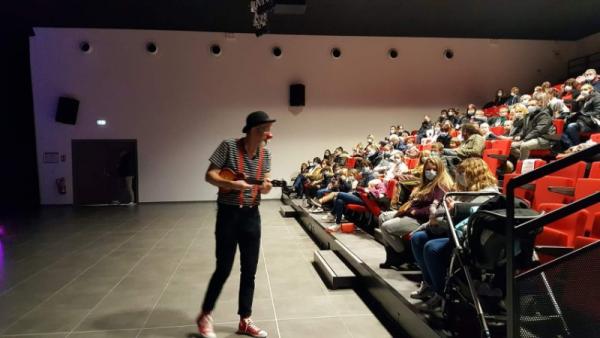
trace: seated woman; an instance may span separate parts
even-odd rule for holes
[[[409,201],[402,205],[398,211],[392,211],[380,214],[379,220],[383,239],[386,251],[386,259],[384,263],[380,264],[380,267],[386,269],[393,268],[397,268],[407,261],[407,254],[410,255],[410,244],[403,237],[415,230],[429,219],[430,206],[434,200],[440,201],[444,195],[453,185],[452,179],[448,174],[441,158],[437,157],[430,157],[425,161],[419,186],[414,189],[410,196]]]
[[[429,299],[423,306],[428,309],[433,309],[441,304],[443,288],[452,248],[448,233],[448,225],[443,216],[444,212],[443,207],[438,207],[436,211],[430,214],[429,222],[423,226],[423,230],[415,232],[411,239],[412,252],[423,274],[423,281],[418,290],[411,294],[411,298],[420,299]],[[457,176],[456,184],[453,190],[458,191],[483,192],[498,192],[497,180],[490,171],[486,163],[481,158],[469,158],[457,165]],[[482,203],[492,196],[482,196],[474,198],[465,198],[456,201],[448,200],[449,207],[453,208],[455,204],[461,202]]]
[[[343,192],[348,193],[356,189],[357,183],[358,172],[355,168],[350,170],[343,168],[338,171],[328,185],[327,188],[317,191],[317,197],[311,200],[311,204],[315,207],[309,211],[313,213],[319,213],[324,211],[323,206],[325,204],[329,204],[334,200],[338,192]]]
[[[330,232],[335,232],[340,229],[344,210],[347,204],[353,204],[364,205],[364,203],[360,197],[355,193],[339,192],[335,198],[333,210],[322,218],[325,222],[335,222],[335,225],[329,226],[326,230]],[[373,194],[376,198],[380,198],[385,195],[386,189],[385,182],[379,179],[375,179],[370,181],[365,191]]]

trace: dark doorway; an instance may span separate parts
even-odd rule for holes
[[[138,192],[137,176],[137,140],[72,140],[73,180],[74,204],[81,205],[97,205],[124,204],[137,201]],[[134,197],[132,202],[127,187],[127,180],[125,176],[133,176],[132,185]]]

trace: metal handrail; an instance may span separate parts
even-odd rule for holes
[[[507,220],[506,239],[506,253],[514,253],[514,237],[515,231],[514,227],[515,221],[514,215],[515,211],[515,189],[523,185],[545,176],[583,160],[589,159],[596,155],[600,154],[600,143],[596,145],[553,162],[547,164],[532,171],[516,177],[509,181],[505,192],[507,199]],[[517,324],[519,316],[519,302],[518,293],[515,291],[516,287],[516,283],[514,267],[514,254],[507,254],[506,275],[506,279],[507,295],[506,299],[507,317],[507,335],[514,338],[519,337],[519,328]],[[541,217],[541,221],[533,223],[535,220],[527,222],[519,227],[521,229],[530,229],[543,226],[549,223],[553,220],[559,219],[571,213],[580,209],[582,205],[593,205],[598,198],[597,193],[574,203],[574,207],[567,205]]]

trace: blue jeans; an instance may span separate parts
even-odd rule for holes
[[[411,244],[415,259],[422,271],[424,281],[437,293],[441,295],[444,287],[446,273],[448,268],[452,250],[449,237],[437,237],[429,234],[425,231],[418,231],[411,236]]]
[[[304,192],[304,184],[306,180],[306,178],[304,175],[300,174],[295,178],[294,185],[293,184],[294,190],[300,199],[303,196]]]
[[[584,123],[571,122],[567,125],[561,137],[563,144],[568,147],[574,146],[580,144],[580,138],[579,134],[582,133],[593,131],[593,129],[589,127]]]
[[[331,190],[326,188],[322,189],[320,189],[316,192],[316,196],[319,198],[323,197],[326,194],[330,192],[331,192]]]
[[[351,193],[339,192],[334,203],[334,207],[332,213],[336,218],[336,224],[340,224],[346,204],[355,204],[364,205],[363,201],[357,196]]]

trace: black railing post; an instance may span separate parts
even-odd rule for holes
[[[513,252],[514,248],[514,236],[513,236],[515,220],[514,221],[515,203],[514,187],[511,186],[509,181],[506,194],[507,202],[507,209],[506,213],[507,217],[506,240],[506,255],[507,259],[506,270],[506,279],[507,295],[506,299],[507,315],[507,336],[510,338],[515,338],[519,336],[518,331],[518,302],[517,293],[515,289],[516,285],[516,281],[514,277],[514,256]]]

